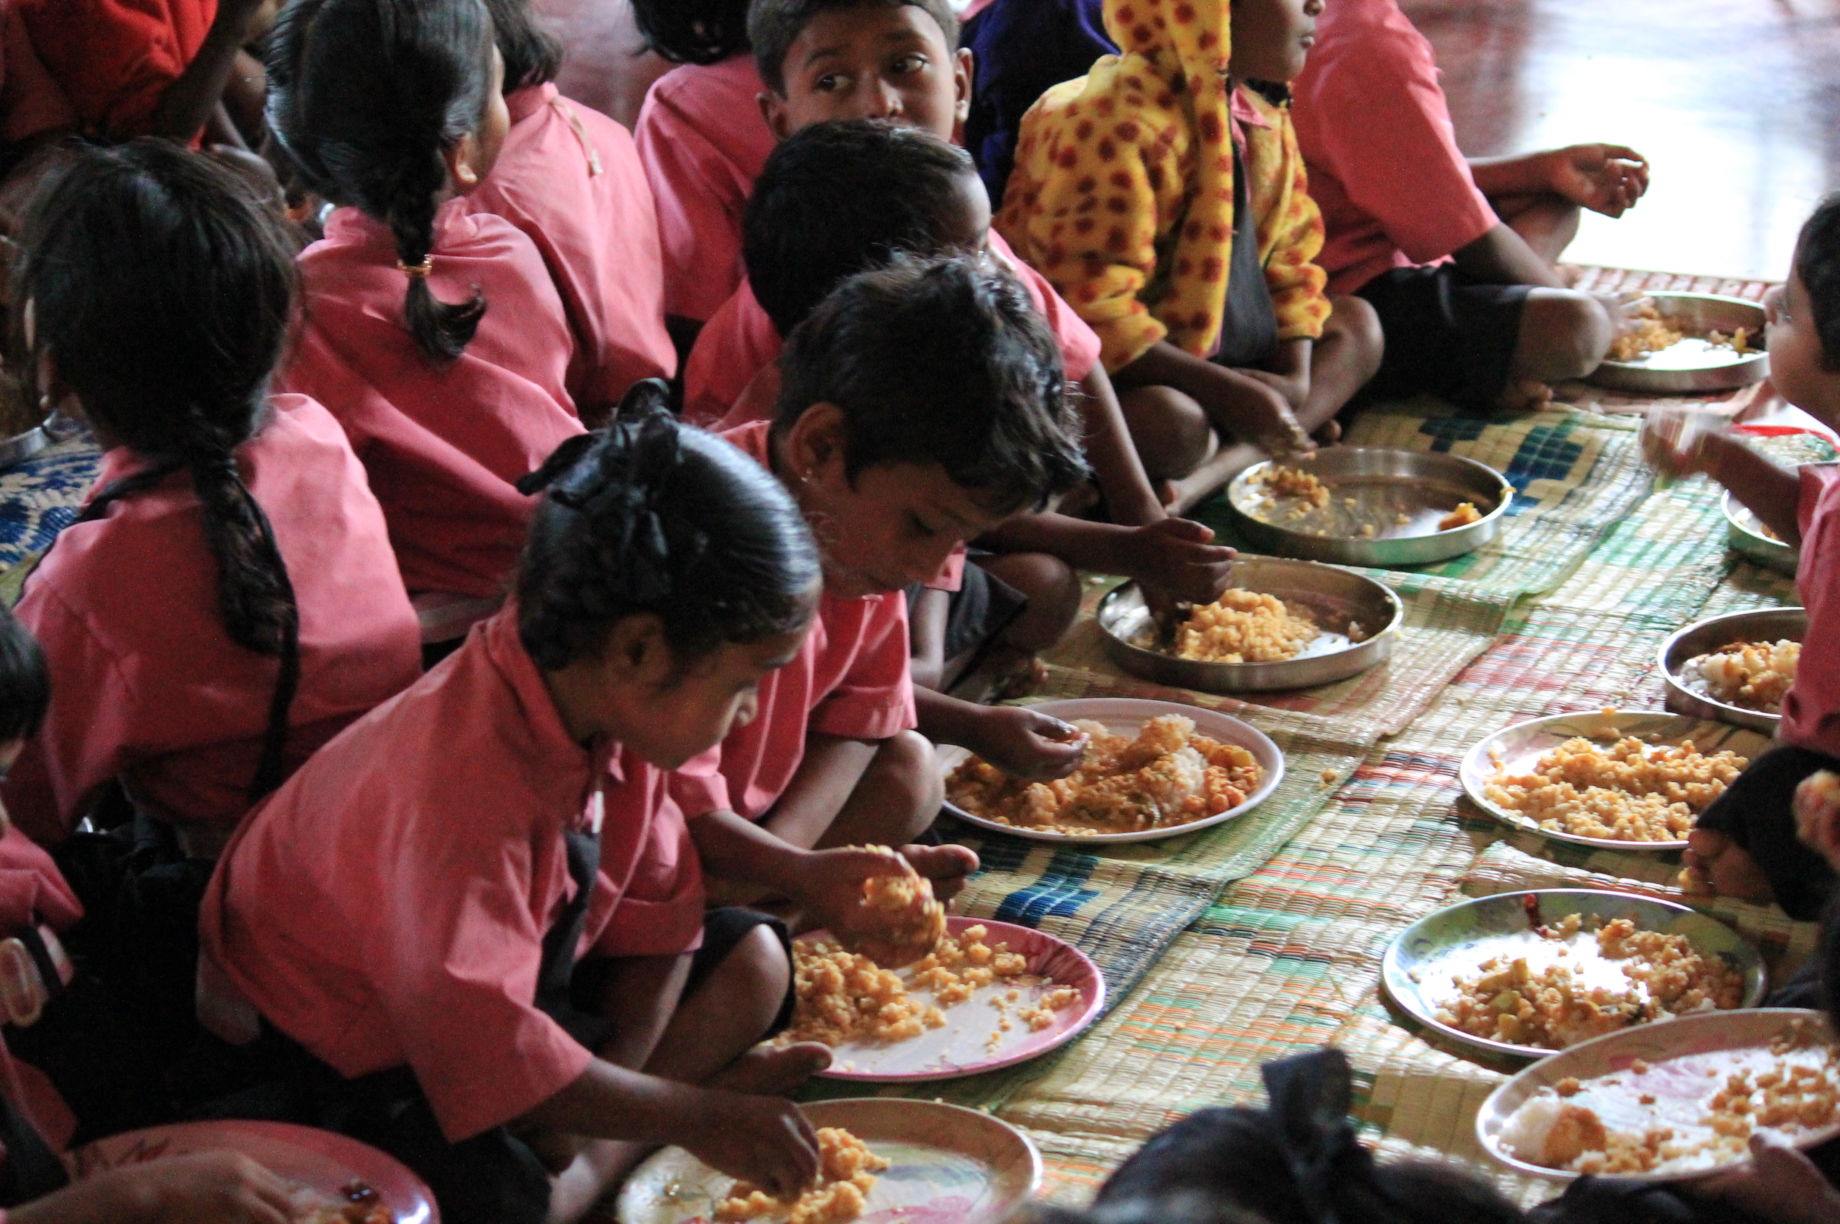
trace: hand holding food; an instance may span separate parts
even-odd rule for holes
[[[905,857],[886,847],[856,847],[820,852],[815,857],[814,884],[804,894],[819,920],[846,949],[863,954],[882,967],[899,967],[925,956],[938,942],[945,929],[944,906],[934,897],[930,880],[919,874]]]
[[[782,1098],[721,1092],[707,1092],[706,1115],[684,1132],[694,1137],[682,1143],[687,1150],[713,1168],[740,1181],[751,1183],[775,1199],[790,1201],[814,1183],[821,1169],[817,1135],[796,1104]]]

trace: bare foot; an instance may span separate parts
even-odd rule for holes
[[[800,1042],[783,1047],[764,1044],[756,1045],[707,1082],[708,1087],[749,1094],[785,1096],[800,1088],[812,1075],[829,1067],[833,1054],[829,1047],[817,1042]]]
[[[1497,398],[1495,407],[1505,411],[1536,411],[1549,406],[1553,396],[1552,388],[1548,384],[1535,380],[1511,380]]]
[[[1773,900],[1773,893],[1767,878],[1749,854],[1724,834],[1708,829],[1695,829],[1690,833],[1683,859],[1687,872],[1707,882],[1715,894],[1764,903]]]
[[[1331,418],[1315,430],[1310,436],[1312,441],[1320,447],[1325,447],[1333,445],[1340,441],[1342,434],[1342,426],[1337,419]]]

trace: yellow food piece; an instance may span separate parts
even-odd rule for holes
[[[820,1172],[816,1184],[793,1201],[781,1200],[750,1184],[738,1181],[714,1210],[714,1219],[726,1222],[745,1221],[789,1211],[788,1224],[846,1224],[860,1217],[879,1173],[890,1167],[890,1160],[874,1155],[862,1141],[843,1128],[818,1128]]]
[[[1175,652],[1178,657],[1200,661],[1229,663],[1279,661],[1295,657],[1323,632],[1308,610],[1270,595],[1233,587],[1212,604],[1197,606],[1176,632]]]
[[[1583,836],[1630,841],[1673,841],[1685,838],[1697,815],[1714,801],[1749,763],[1749,759],[1727,750],[1704,756],[1692,743],[1657,747],[1630,736],[1604,746],[1576,736],[1539,758],[1530,772],[1514,774],[1502,769],[1484,787],[1484,797],[1503,808],[1519,813],[1543,827]]]
[[[1464,501],[1438,522],[1438,530],[1444,531],[1479,521],[1483,517],[1472,502]]]

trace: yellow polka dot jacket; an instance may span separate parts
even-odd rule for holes
[[[1324,241],[1320,213],[1307,194],[1306,174],[1287,109],[1228,79],[1229,0],[1104,0],[1104,24],[1123,54],[1099,58],[1087,76],[1058,85],[1043,95],[1022,120],[1016,163],[996,225],[1020,256],[1037,268],[1100,336],[1108,372],[1128,365],[1162,339],[1203,358],[1218,348],[1234,223],[1233,124],[1239,113],[1249,197],[1281,340],[1319,337],[1329,312],[1323,271],[1313,262]]]

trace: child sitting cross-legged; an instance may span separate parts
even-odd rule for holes
[[[667,787],[668,772],[771,709],[771,676],[803,657],[820,595],[820,560],[798,507],[778,482],[734,446],[673,420],[658,407],[561,449],[526,485],[545,488],[510,602],[420,682],[326,747],[251,819],[220,861],[203,910],[202,1014],[265,1091],[230,1095],[214,1111],[234,1115],[265,1099],[283,1118],[342,1130],[394,1153],[427,1179],[452,1224],[509,1224],[578,1218],[650,1146],[679,1143],[720,1170],[787,1194],[816,1175],[815,1135],[785,1093],[828,1060],[822,1046],[751,1050],[789,1017],[791,973],[785,930],[761,913],[706,908],[701,859]],[[795,850],[724,812],[692,821],[712,871],[741,871],[846,931],[867,878],[907,869],[887,852]]]
[[[690,367],[692,389],[700,374],[734,371],[731,386],[751,374],[751,383],[723,420],[731,425],[766,414],[779,377],[772,363],[783,341],[837,283],[902,251],[924,255],[985,251],[989,213],[981,182],[966,151],[917,128],[872,119],[812,123],[789,136],[770,157],[747,208],[745,249],[750,278],[703,332]],[[1226,583],[1232,550],[1210,544],[1212,531],[1198,524],[1168,517],[1158,505],[1145,526],[1095,522],[1054,513],[1019,514],[977,542],[996,553],[916,591],[912,606],[916,682],[929,690],[946,687],[986,642],[1021,655],[1044,649],[1060,637],[1079,601],[1070,566],[1137,578],[1155,602],[1212,601]],[[1128,500],[1146,481],[1115,412],[1107,417],[1095,402],[1081,399],[1089,458],[1111,445],[1112,470],[1127,479],[1097,481],[1109,504]],[[1056,299],[1035,289],[1030,298],[1046,320]],[[1004,613],[1021,607],[1006,624]]]
[[[1840,770],[1840,673],[1831,670],[1825,648],[1840,631],[1840,608],[1834,580],[1840,561],[1840,468],[1823,463],[1785,471],[1730,432],[1700,433],[1671,428],[1666,418],[1651,417],[1643,439],[1647,457],[1662,471],[1677,474],[1705,473],[1728,489],[1782,539],[1801,547],[1796,586],[1807,610],[1808,627],[1793,684],[1783,698],[1775,746],[1755,760],[1699,818],[1688,840],[1687,871],[1720,893],[1775,901],[1794,918],[1814,918],[1834,892],[1835,873],[1823,858],[1797,839],[1792,799],[1800,782],[1821,770]],[[1801,229],[1788,282],[1765,298],[1772,382],[1782,397],[1830,427],[1840,425],[1840,194],[1823,199]]]
[[[1053,282],[1104,340],[1104,363],[1122,389],[1134,439],[1152,475],[1189,474],[1178,505],[1211,491],[1231,472],[1202,462],[1226,442],[1239,443],[1231,468],[1257,458],[1245,443],[1279,453],[1306,449],[1377,370],[1384,349],[1375,312],[1365,301],[1327,297],[1323,270],[1314,262],[1324,237],[1285,105],[1271,101],[1302,68],[1318,0],[1105,0],[1105,26],[1123,54],[1100,58],[1086,76],[1052,88],[1023,118],[1015,166],[996,227]]]
[[[943,796],[930,744],[917,733],[903,587],[933,579],[955,549],[1082,480],[1086,474],[1064,397],[1054,344],[1015,279],[973,255],[929,259],[903,259],[845,281],[794,331],[780,360],[782,379],[776,416],[727,433],[785,483],[811,522],[824,558],[825,589],[815,630],[798,658],[763,684],[760,718],[727,737],[717,758],[679,772],[673,793],[689,816],[716,809],[736,812],[793,845],[903,844],[933,823]],[[1031,757],[1070,769],[1081,751],[1069,726],[1025,709],[960,704],[987,741],[1009,758]],[[976,860],[959,847],[945,847],[918,868],[946,891]]]

